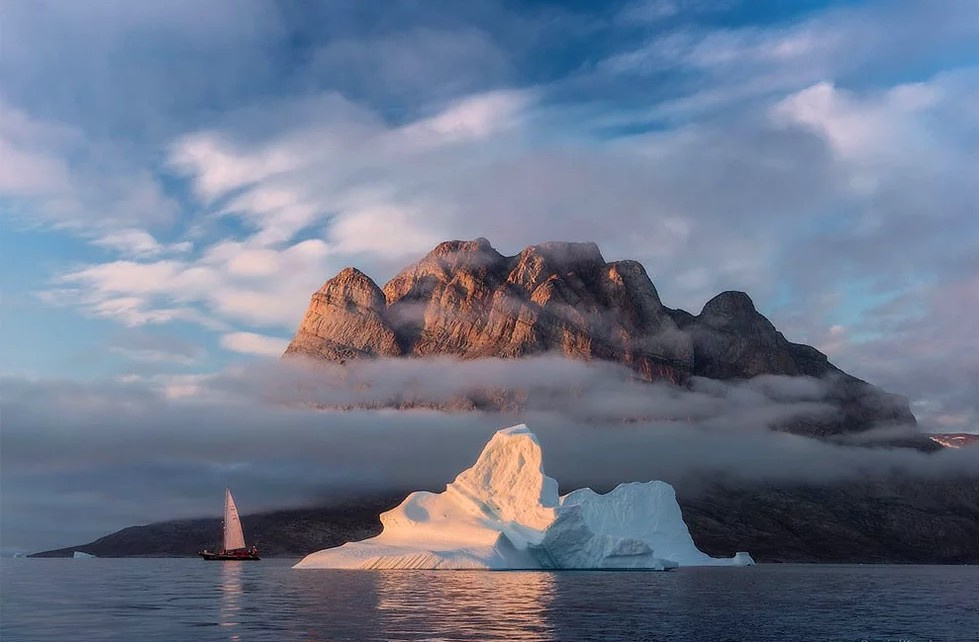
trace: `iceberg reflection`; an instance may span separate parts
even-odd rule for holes
[[[486,572],[482,571],[424,572],[383,571],[376,573],[378,579],[377,634],[379,638],[391,640],[407,639],[462,640],[511,640],[515,642],[541,641],[554,639],[547,612],[553,597],[554,575],[546,572]]]

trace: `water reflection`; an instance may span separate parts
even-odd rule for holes
[[[482,572],[448,571],[424,573],[416,572],[388,571],[378,573],[377,633],[380,638],[390,640],[434,639],[439,640],[508,640],[516,642],[527,642],[555,639],[546,614],[553,596],[554,574],[534,572]]]
[[[241,602],[243,593],[242,574],[244,562],[236,561],[221,561],[221,597],[218,620],[219,626],[228,628],[231,640],[240,640],[241,612]]]
[[[96,639],[205,642],[219,640],[333,642],[492,640],[598,642],[645,640],[700,642],[717,638],[771,642],[786,640],[928,639],[973,640],[979,627],[979,569],[972,567],[801,565],[763,565],[747,569],[723,568],[683,569],[668,573],[592,572],[525,573],[515,572],[440,572],[292,571],[286,561],[204,563],[197,560],[100,560],[99,565],[43,560],[0,560],[3,595],[0,634],[1,640],[81,640]]]

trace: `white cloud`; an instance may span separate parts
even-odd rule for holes
[[[321,240],[306,240],[279,250],[230,241],[208,247],[198,259],[142,261],[123,260],[86,266],[58,277],[56,284],[61,287],[45,292],[42,299],[51,304],[77,304],[93,316],[116,319],[129,327],[185,320],[219,330],[241,323],[268,326],[292,327],[298,323],[309,296],[325,279],[330,270],[328,245]]]
[[[940,53],[974,42],[979,26],[966,2],[933,7],[900,3],[800,12],[800,20],[717,30],[684,16],[714,9],[703,2],[634,2],[607,25],[615,29],[630,21],[627,44],[550,85],[517,88],[506,79],[511,62],[536,51],[521,35],[470,29],[414,28],[362,38],[338,37],[311,46],[309,64],[272,100],[265,84],[245,99],[231,90],[254,77],[215,77],[172,97],[194,116],[172,121],[135,108],[138,125],[155,131],[151,149],[132,150],[75,123],[65,124],[7,105],[0,114],[0,144],[17,167],[0,166],[0,187],[18,210],[66,226],[122,259],[71,267],[44,299],[79,306],[85,313],[134,326],[192,321],[227,334],[240,330],[295,328],[312,291],[345,264],[359,265],[380,280],[442,239],[487,236],[505,253],[546,239],[597,240],[608,259],[637,258],[647,266],[666,303],[695,310],[720,289],[747,289],[764,309],[789,290],[796,314],[780,325],[789,336],[837,349],[843,362],[862,336],[851,292],[823,305],[856,279],[872,296],[887,299],[929,283],[960,282],[974,248],[979,87],[974,69],[937,75],[920,82],[883,86],[899,69],[928,69]],[[269,70],[212,45],[263,42],[244,19],[219,30],[230,7],[209,8],[200,25],[188,28],[189,4],[163,20],[165,31],[190,31],[193,50],[231,56],[230,69],[254,66],[256,82]],[[120,8],[91,45],[101,55],[153,23],[159,9]],[[177,171],[190,186],[188,210],[175,220],[176,207],[161,187],[160,172]],[[664,69],[681,71],[662,83],[647,80]],[[245,16],[267,15],[260,5],[248,5]],[[631,38],[643,27],[649,35],[638,47]],[[565,26],[562,11],[541,19]],[[31,53],[19,37],[16,61]],[[180,83],[207,78],[185,70]],[[99,115],[131,109],[127,101]],[[205,120],[200,117],[201,104],[214,105]],[[163,231],[152,222],[175,222]]]
[[[282,355],[290,342],[286,339],[248,332],[236,332],[223,335],[220,340],[221,346],[228,350],[244,354],[254,355],[266,357],[277,357]]]
[[[668,96],[651,107],[618,114],[614,117],[627,122],[685,121],[737,108],[842,77],[872,77],[876,73],[892,74],[894,69],[920,65],[937,51],[957,47],[970,48],[979,36],[979,29],[974,2],[948,2],[938,10],[927,4],[908,2],[844,6],[803,14],[799,20],[722,29],[706,27],[692,19],[668,30],[651,30],[650,35],[639,47],[613,53],[594,67],[598,79],[617,78],[626,82],[678,69],[685,73],[662,90]]]
[[[853,198],[874,198],[877,181],[887,177],[894,160],[875,162],[882,154],[860,155],[861,166],[853,168],[853,154],[827,160],[812,139],[814,133],[836,150],[834,139],[864,123],[886,129],[887,135],[861,134],[882,145],[900,126],[909,141],[921,140],[916,157],[936,138],[929,125],[932,112],[947,100],[944,77],[931,82],[858,96],[823,83],[779,100],[771,110],[771,122],[748,115],[713,125],[698,125],[613,140],[546,143],[550,124],[548,112],[529,99],[530,94],[481,94],[451,104],[434,116],[396,127],[386,125],[369,111],[331,95],[275,107],[298,116],[290,125],[263,138],[219,129],[182,138],[173,146],[173,162],[189,175],[200,194],[213,201],[233,195],[222,211],[256,223],[258,232],[244,241],[223,241],[204,249],[203,255],[168,273],[166,260],[141,267],[117,266],[133,286],[114,287],[115,276],[96,266],[68,278],[86,278],[104,292],[139,293],[145,269],[160,272],[151,281],[164,284],[154,295],[200,303],[226,321],[294,328],[311,292],[338,268],[352,263],[370,270],[393,270],[445,238],[489,237],[504,251],[519,251],[525,244],[551,238],[598,241],[610,258],[637,258],[645,263],[670,304],[696,309],[720,289],[747,289],[760,301],[772,292],[775,254],[788,232]],[[316,220],[325,239],[283,246],[283,240]],[[853,190],[853,179],[868,176],[862,189]]]
[[[92,244],[113,250],[124,256],[155,256],[161,254],[186,252],[192,248],[192,243],[186,241],[169,244],[161,244],[148,231],[130,228],[110,232],[93,239]]]
[[[177,210],[175,203],[165,195],[153,174],[145,168],[129,162],[123,150],[113,144],[88,138],[78,129],[36,118],[0,100],[0,198],[12,206],[4,209],[30,225],[45,221],[91,233],[92,230],[111,230],[135,224],[168,222]]]
[[[95,296],[81,298],[84,309],[93,316],[117,321],[128,327],[138,327],[146,325],[156,325],[182,321],[198,323],[213,330],[221,325],[191,307],[160,307],[153,305],[147,298],[133,297],[102,297]]]
[[[416,4],[410,14],[424,26],[410,27],[395,31],[381,30],[379,34],[361,34],[357,37],[333,38],[313,52],[306,72],[310,77],[330,79],[332,86],[342,85],[350,95],[367,96],[380,103],[396,101],[419,105],[470,93],[507,76],[512,64],[511,57],[487,31],[485,25],[457,26],[451,29],[435,27],[446,16],[442,10],[431,7],[439,16],[424,20],[425,8]],[[488,4],[481,10],[492,9]]]
[[[425,220],[423,213],[390,206],[380,206],[352,211],[340,218],[330,227],[330,238],[340,252],[347,254],[365,253],[383,256],[402,256],[423,253],[444,239],[438,234],[422,226],[416,226],[416,222]]]
[[[890,159],[921,151],[913,148],[929,144],[929,137],[919,136],[919,114],[938,104],[942,97],[942,89],[937,83],[918,83],[897,85],[882,94],[860,99],[849,92],[838,89],[830,82],[821,82],[781,100],[772,110],[773,117],[778,121],[805,126],[825,138],[842,158],[852,161],[871,161],[880,164]]]
[[[110,347],[110,352],[121,356],[133,361],[148,363],[166,364],[169,363],[187,366],[192,365],[198,362],[198,357],[170,352],[164,350],[146,349],[148,348],[138,349],[128,348],[117,346]]]
[[[215,130],[183,136],[171,146],[170,164],[191,179],[195,193],[210,204],[226,197],[219,214],[241,217],[257,230],[252,242],[266,246],[284,243],[309,226],[328,222],[338,231],[339,252],[360,252],[363,248],[347,249],[341,245],[351,239],[343,230],[360,226],[366,217],[376,218],[390,212],[390,222],[379,217],[375,235],[404,226],[399,224],[412,211],[429,210],[427,218],[411,217],[410,226],[413,233],[404,236],[410,247],[400,249],[387,243],[353,242],[353,246],[367,245],[377,251],[387,248],[402,256],[419,248],[411,237],[439,238],[445,230],[431,229],[439,214],[439,203],[427,198],[433,183],[445,182],[448,172],[466,170],[467,165],[478,164],[489,138],[516,133],[533,102],[531,92],[499,91],[468,96],[446,105],[439,113],[398,126],[386,124],[379,116],[332,93],[272,105],[268,112],[256,117],[259,122],[283,120],[276,112],[295,115],[290,128],[247,143],[238,141],[234,131]]]
[[[524,112],[530,104],[530,97],[527,92],[509,91],[497,91],[463,98],[453,103],[437,115],[411,124],[401,129],[401,134],[420,146],[436,146],[440,144],[482,140],[518,125]]]

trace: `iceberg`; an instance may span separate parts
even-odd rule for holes
[[[97,557],[95,555],[86,553],[81,551],[73,551],[73,559],[92,559]]]
[[[582,569],[633,569],[664,570],[681,566],[746,566],[755,563],[747,553],[738,553],[732,558],[713,558],[697,549],[684,522],[671,485],[661,481],[622,484],[603,496],[586,487],[559,497],[557,482],[544,473],[541,448],[535,435],[523,424],[499,430],[486,445],[473,466],[459,474],[440,494],[420,490],[407,496],[399,506],[380,515],[383,531],[376,537],[311,553],[292,568],[301,569],[472,569],[499,570]]]

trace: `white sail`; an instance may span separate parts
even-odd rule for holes
[[[243,533],[238,511],[231,493],[229,489],[226,489],[223,542],[224,550],[228,551],[232,550],[245,548]]]

